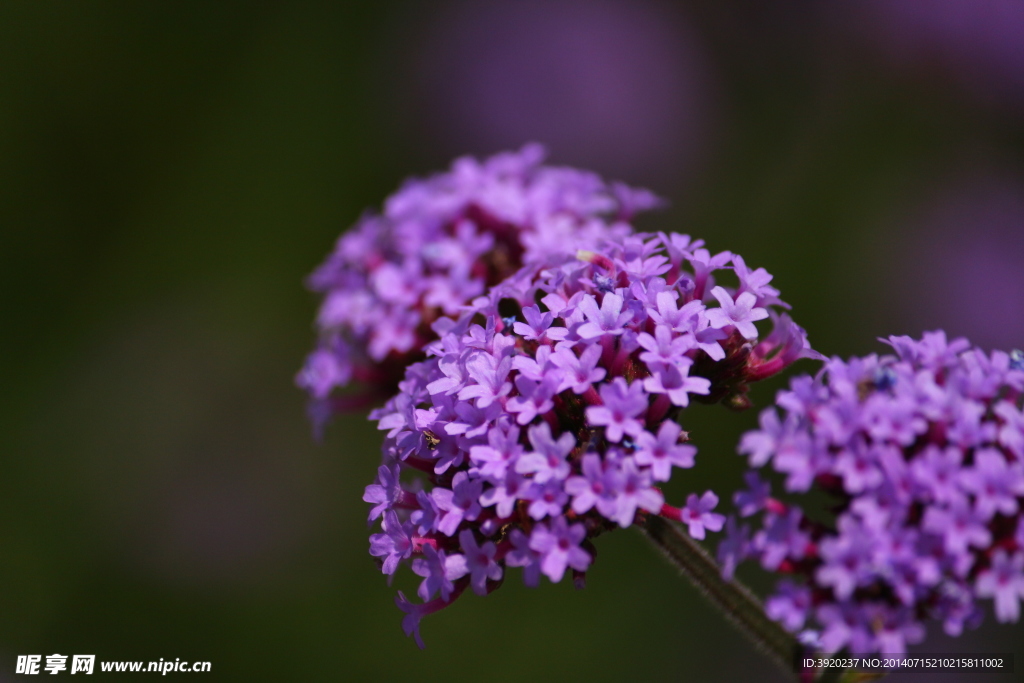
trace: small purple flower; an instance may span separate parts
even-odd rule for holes
[[[668,395],[673,405],[685,407],[689,404],[689,394],[707,395],[710,391],[711,381],[705,378],[699,377],[689,377],[687,373],[690,365],[690,361],[676,365],[668,365],[660,364],[652,367],[653,374],[643,381],[644,389],[651,393]]]
[[[440,520],[441,513],[433,497],[425,491],[419,491],[416,495],[416,500],[417,508],[410,513],[410,521],[416,526],[417,532],[421,535],[431,534],[437,530],[437,526]]]
[[[396,513],[392,510],[388,510],[384,515],[383,522],[383,533],[372,535],[370,539],[370,555],[383,558],[382,573],[389,575],[393,574],[396,570],[400,561],[407,558],[411,555],[413,544],[410,534],[411,529],[400,522]]]
[[[434,490],[433,497],[437,507],[444,513],[437,528],[447,536],[452,536],[460,524],[465,520],[474,520],[480,514],[481,508],[478,500],[482,491],[483,482],[471,479],[465,472],[458,472],[453,479],[453,489],[438,488]]]
[[[551,479],[562,481],[567,477],[570,471],[570,465],[565,458],[575,445],[575,439],[572,434],[567,432],[560,435],[557,441],[552,437],[550,427],[546,422],[529,428],[529,438],[534,451],[523,456],[518,461],[516,467],[517,472],[524,474],[533,474],[534,482],[543,483]]]
[[[428,544],[423,547],[423,557],[414,559],[412,563],[412,569],[415,574],[424,578],[416,594],[426,603],[439,591],[442,600],[448,602],[454,587],[452,581],[462,577],[468,572],[466,558],[462,555],[446,556],[445,551],[435,549],[433,545]]]
[[[305,364],[296,379],[296,384],[300,387],[307,390],[315,399],[325,399],[332,391],[336,387],[345,385],[351,377],[352,370],[347,358],[345,347],[336,344],[334,349],[322,348],[317,349],[308,356]]]
[[[600,395],[604,405],[587,407],[586,414],[587,422],[593,426],[604,426],[607,439],[613,442],[620,442],[625,434],[636,437],[643,431],[643,423],[637,419],[647,408],[647,400],[644,394],[642,383],[638,381],[628,384],[621,378],[615,378],[612,382],[601,387]]]
[[[470,446],[470,457],[472,461],[478,468],[481,475],[494,479],[502,479],[510,467],[514,468],[525,449],[519,442],[520,431],[519,427],[511,427],[506,430],[494,425],[488,432],[488,443]]]
[[[688,527],[690,535],[699,540],[703,540],[706,534],[705,529],[716,532],[721,531],[726,519],[723,515],[711,512],[718,505],[718,497],[711,491],[707,491],[700,498],[695,494],[689,494],[686,505],[682,510],[682,520]]]
[[[965,499],[960,499],[948,507],[944,508],[931,507],[926,510],[922,523],[922,528],[943,538],[948,552],[955,555],[966,553],[969,547],[985,547],[991,543],[991,534],[985,523],[985,517],[976,509],[971,507]]]
[[[1024,596],[1024,552],[1019,551],[1011,555],[1000,549],[993,555],[991,568],[980,573],[975,584],[977,594],[981,597],[990,597],[994,599],[997,619],[1002,622],[1016,622],[1020,615],[1020,601]]]
[[[648,471],[639,469],[632,458],[625,458],[622,463],[617,483],[616,498],[616,510],[614,519],[623,529],[633,523],[638,508],[654,513],[658,513],[664,503],[664,499],[660,491],[652,487],[651,477]]]
[[[559,377],[550,377],[537,381],[521,375],[514,380],[519,395],[508,400],[507,409],[510,413],[515,413],[517,423],[523,425],[530,423],[534,418],[550,411],[554,407],[553,398],[557,391]]]
[[[711,326],[720,329],[732,325],[747,339],[754,339],[758,335],[754,322],[768,318],[768,310],[756,306],[757,299],[754,294],[747,292],[739,294],[734,301],[723,287],[716,287],[711,290],[712,295],[719,301],[721,308],[709,309],[706,313]]]
[[[529,587],[535,587],[539,585],[541,570],[541,555],[530,547],[530,538],[519,529],[513,529],[510,534],[512,548],[506,557],[506,565],[513,567],[522,567],[524,583]]]
[[[846,517],[840,519],[840,535],[835,539],[826,539],[821,542],[820,552],[824,562],[817,570],[815,578],[822,585],[832,587],[838,599],[844,600],[850,597],[857,586],[866,582],[870,576],[879,548],[872,535],[850,518]]]
[[[502,478],[495,482],[493,488],[486,489],[480,498],[481,504],[486,507],[494,506],[498,516],[503,519],[511,516],[518,501],[525,499],[526,493],[533,485],[533,481],[509,469]]]
[[[402,627],[406,636],[414,637],[415,641],[420,649],[424,649],[425,645],[419,632],[420,623],[423,617],[438,611],[450,604],[446,600],[439,598],[420,604],[411,603],[405,596],[402,591],[398,591],[395,602],[398,607],[405,615],[402,621]]]
[[[641,432],[636,438],[637,449],[634,454],[636,464],[650,466],[652,478],[657,481],[668,481],[671,476],[671,467],[689,468],[694,466],[696,447],[679,443],[679,438],[682,433],[681,427],[675,422],[666,421],[660,426],[657,437],[646,431]]]
[[[514,332],[519,335],[528,340],[540,340],[546,331],[551,327],[554,317],[552,313],[541,313],[537,306],[529,306],[522,309],[526,323],[515,322],[513,326]]]
[[[580,302],[579,307],[589,321],[579,328],[578,334],[585,339],[590,339],[606,335],[618,335],[624,332],[624,326],[632,317],[632,313],[628,311],[623,311],[623,297],[613,293],[604,294],[600,310],[593,296],[587,295]]]
[[[674,365],[684,361],[688,366],[692,361],[683,355],[695,346],[695,339],[691,336],[681,336],[673,338],[672,332],[668,326],[657,326],[653,336],[644,332],[640,333],[637,338],[638,343],[646,350],[640,354],[640,359],[649,364],[661,364]]]
[[[565,491],[573,497],[572,510],[578,514],[583,514],[595,507],[601,515],[609,519],[614,519],[618,506],[615,494],[619,487],[617,480],[617,472],[606,471],[603,467],[601,457],[593,452],[582,457],[582,476],[570,477],[565,483]]]
[[[541,520],[549,516],[553,517],[557,516],[563,512],[569,497],[565,489],[565,484],[561,480],[552,478],[543,483],[534,482],[522,497],[529,502],[527,513],[532,519]]]
[[[507,357],[499,359],[486,352],[475,352],[465,362],[466,372],[476,383],[465,387],[459,391],[458,396],[460,400],[476,399],[476,408],[485,408],[495,401],[507,395],[511,391],[512,383],[505,381],[511,368],[511,359]]]
[[[1009,516],[1016,514],[1019,508],[1018,497],[1024,496],[1024,469],[1020,461],[1010,464],[999,450],[989,448],[975,450],[973,468],[963,473],[961,479],[963,486],[975,495],[977,511],[982,518],[987,520],[997,513]]]
[[[529,548],[539,554],[541,571],[554,583],[559,582],[568,567],[583,572],[591,562],[591,555],[579,547],[587,533],[582,524],[569,525],[564,517],[559,516],[553,519],[549,526],[541,523],[534,528],[529,541]]]
[[[363,501],[374,504],[369,514],[368,523],[371,523],[397,502],[403,499],[405,493],[399,480],[399,466],[395,463],[392,467],[382,466],[378,468],[377,484],[369,485],[364,489]]]
[[[999,430],[999,442],[1019,458],[1024,458],[1024,409],[1017,409],[1010,403],[1005,401],[996,404],[993,410],[1004,421]]]
[[[791,632],[797,632],[802,628],[811,611],[812,604],[810,591],[806,587],[798,585],[788,580],[784,580],[779,583],[774,594],[765,603],[766,614],[771,618],[782,623],[785,628]]]
[[[495,543],[488,541],[478,546],[472,530],[464,529],[459,535],[459,542],[464,554],[464,566],[470,577],[470,584],[474,592],[480,595],[487,595],[486,584],[488,580],[497,581],[501,579],[503,574],[501,566],[494,560],[497,550]]]
[[[738,508],[740,515],[746,517],[750,516],[765,509],[770,493],[770,484],[762,480],[755,471],[748,471],[744,476],[748,489],[734,493],[734,501]]]
[[[803,559],[811,537],[801,529],[802,514],[799,509],[794,508],[783,514],[767,514],[764,530],[755,533],[754,544],[759,551],[761,564],[766,570],[775,571],[785,559]]]
[[[748,557],[751,551],[750,530],[749,526],[737,526],[735,516],[730,516],[726,519],[725,530],[725,537],[718,546],[717,557],[722,567],[722,573],[725,578],[731,579],[738,564]]]
[[[597,366],[602,350],[600,346],[594,345],[586,348],[579,357],[569,348],[559,348],[551,357],[552,363],[566,371],[562,377],[562,381],[557,390],[559,392],[570,389],[577,394],[583,394],[595,383],[600,382],[607,374],[606,370]]]

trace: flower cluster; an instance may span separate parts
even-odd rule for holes
[[[603,241],[596,249],[527,266],[477,299],[458,320],[442,318],[433,325],[439,339],[427,345],[427,360],[410,365],[397,395],[371,415],[387,433],[377,480],[366,488],[364,500],[372,504],[369,521],[381,520],[381,532],[370,536],[370,552],[389,576],[405,561],[422,580],[417,605],[398,594],[406,633],[417,637],[420,618],[451,603],[468,586],[483,595],[499,585],[509,567],[522,567],[526,583],[535,586],[542,574],[557,583],[571,569],[579,585],[596,554],[591,539],[606,531],[633,524],[641,514],[652,513],[685,523],[696,539],[721,528],[725,518],[713,512],[718,500],[713,492],[691,495],[683,508],[666,505],[658,484],[669,479],[674,468],[692,467],[696,450],[676,420],[691,399],[745,406],[747,383],[772,375],[798,358],[811,355],[804,332],[779,310],[783,305],[765,269],[750,270],[741,257],[727,252],[714,254],[685,235],[642,234]],[[714,282],[719,270],[738,280],[738,286],[728,289]],[[759,340],[756,322],[772,318],[772,332]]]
[[[313,417],[321,423],[333,412],[391,395],[407,364],[422,359],[422,347],[434,338],[430,325],[441,316],[456,316],[464,305],[519,268],[552,253],[570,252],[596,244],[599,239],[629,233],[628,221],[638,212],[660,204],[652,193],[606,182],[590,172],[542,165],[545,151],[538,145],[528,145],[518,152],[499,154],[481,162],[468,157],[455,160],[449,172],[418,180],[411,180],[386,201],[382,214],[368,214],[339,239],[334,250],[308,280],[309,287],[325,295],[317,319],[319,342],[295,380],[313,397]],[[362,385],[363,395],[340,397],[331,394],[353,381]]]
[[[744,557],[755,557],[765,569],[790,575],[766,604],[768,614],[794,632],[806,627],[813,616],[821,630],[804,632],[824,651],[902,653],[907,645],[923,639],[925,619],[941,619],[948,634],[956,635],[982,618],[977,599],[992,598],[998,621],[1017,621],[1024,590],[1024,525],[1020,521],[1024,490],[1024,354],[986,353],[960,339],[949,341],[941,331],[914,340],[907,337],[888,338],[896,354],[829,361],[818,378],[798,377],[777,398],[783,416],[770,408],[760,416],[760,429],[744,435],[739,448],[754,468],[767,465],[785,477],[785,490],[799,495],[815,490],[829,494],[836,502],[829,519],[810,519],[801,509],[771,497],[768,484],[748,473],[749,488],[735,497],[742,516],[758,513],[761,525],[754,534],[731,519],[719,555],[728,572]]]

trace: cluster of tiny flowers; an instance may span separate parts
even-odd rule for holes
[[[785,490],[795,494],[824,490],[836,503],[829,520],[810,519],[800,508],[770,497],[769,485],[748,472],[748,489],[735,496],[740,516],[759,515],[760,526],[753,534],[730,517],[719,555],[727,574],[745,557],[755,557],[765,569],[789,575],[765,604],[768,614],[794,632],[802,630],[806,642],[825,651],[900,653],[923,638],[927,619],[941,620],[947,633],[954,636],[983,617],[978,599],[992,598],[998,621],[1017,621],[1024,590],[1024,525],[1020,521],[1024,492],[1024,353],[983,352],[962,339],[948,341],[941,331],[916,339],[892,336],[888,341],[897,354],[829,361],[817,377],[798,377],[777,398],[783,416],[769,408],[760,417],[760,429],[746,434],[739,445],[753,468],[767,465],[785,477]]]
[[[381,531],[370,537],[370,552],[390,576],[405,562],[421,579],[417,604],[398,594],[405,632],[420,642],[419,619],[448,605],[468,587],[482,596],[500,585],[509,567],[521,567],[526,584],[537,585],[541,575],[556,583],[571,569],[579,586],[595,556],[592,538],[617,527],[627,527],[651,512],[685,524],[695,539],[722,528],[724,517],[713,512],[719,498],[712,492],[691,495],[683,508],[666,505],[659,487],[676,469],[693,467],[696,450],[676,420],[692,399],[743,406],[748,383],[776,373],[800,357],[811,355],[803,330],[777,309],[784,307],[765,269],[750,270],[741,257],[727,252],[713,254],[685,235],[642,234],[604,240],[596,249],[525,267],[478,299],[456,320],[441,318],[433,327],[439,339],[427,345],[427,360],[410,365],[395,397],[371,415],[387,433],[377,480],[365,490],[364,500],[372,504],[369,522],[380,519]],[[739,283],[732,289],[716,285],[714,273],[725,270]],[[761,340],[755,323],[770,317],[774,330]]]
[[[310,288],[325,295],[318,314],[319,343],[297,376],[297,383],[312,396],[314,419],[322,423],[331,413],[391,395],[407,364],[422,359],[424,345],[435,338],[430,325],[441,316],[456,316],[467,303],[524,265],[554,253],[570,252],[596,244],[600,239],[630,233],[628,222],[638,212],[660,204],[652,193],[605,181],[595,174],[575,169],[542,165],[545,150],[537,145],[528,145],[518,152],[498,154],[482,162],[468,157],[455,160],[449,172],[409,181],[385,202],[383,213],[366,215],[339,239],[334,250],[308,280]],[[353,381],[363,388],[362,395],[339,398],[331,394]]]

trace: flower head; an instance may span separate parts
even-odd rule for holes
[[[1024,504],[1024,422],[1020,419],[1024,393],[1024,370],[1014,363],[1015,354],[980,351],[961,339],[949,341],[943,332],[932,332],[917,341],[906,336],[887,339],[897,354],[829,361],[817,378],[798,378],[777,399],[783,415],[770,408],[762,415],[761,429],[746,435],[739,446],[755,468],[766,465],[785,476],[785,486],[792,495],[821,490],[836,498],[834,522],[811,521],[798,507],[772,498],[751,478],[756,494],[739,494],[744,514],[762,510],[762,528],[747,549],[766,569],[790,576],[767,603],[773,616],[795,630],[815,618],[822,629],[822,646],[831,651],[848,646],[854,652],[898,653],[923,637],[926,618],[940,619],[951,636],[980,619],[979,598],[992,598],[999,621],[1016,621],[1024,591],[1024,553],[1021,514]]]
[[[421,359],[424,345],[437,337],[431,326],[439,317],[456,317],[469,301],[523,265],[553,254],[596,245],[600,239],[627,234],[632,215],[661,203],[652,193],[606,182],[591,172],[543,165],[544,151],[539,145],[528,145],[517,152],[502,153],[482,161],[467,157],[456,160],[448,172],[410,181],[385,201],[383,213],[365,215],[352,229],[340,237],[334,250],[308,280],[310,288],[325,295],[316,321],[320,340],[295,380],[314,400],[314,413],[321,422],[334,412],[392,394],[408,363]],[[523,311],[520,334],[543,334],[546,316]],[[336,392],[354,381],[362,387],[362,395],[338,396]]]
[[[426,346],[427,360],[409,367],[398,395],[371,415],[387,433],[378,480],[366,490],[375,518],[383,512],[386,530],[408,517],[407,542],[379,541],[373,547],[388,569],[410,560],[424,582],[421,596],[456,595],[468,585],[479,595],[494,589],[507,577],[509,567],[524,567],[524,580],[533,585],[541,574],[556,583],[571,569],[578,584],[594,559],[593,538],[652,513],[686,523],[695,538],[723,529],[724,517],[714,512],[719,498],[712,492],[692,496],[684,508],[668,506],[658,486],[678,469],[693,467],[696,449],[677,422],[690,399],[741,405],[749,382],[767,375],[766,366],[781,368],[778,347],[757,338],[754,310],[772,308],[777,292],[766,285],[766,275],[735,297],[747,308],[711,325],[720,300],[734,297],[714,284],[715,274],[729,269],[732,254],[710,256],[698,243],[664,235],[639,235],[606,240],[592,250],[528,265],[475,301],[456,321],[435,324],[439,339]],[[802,330],[778,314],[773,322],[788,327],[780,342],[802,348],[786,362],[811,353]],[[416,472],[428,483],[416,496],[395,487],[401,474]]]

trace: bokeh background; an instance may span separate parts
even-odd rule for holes
[[[490,2],[423,3],[43,2],[0,4],[0,665],[0,681],[13,680],[16,654],[95,653],[101,659],[209,659],[212,680],[512,680],[784,680],[632,531],[604,536],[585,592],[563,584],[528,591],[515,576],[489,598],[470,597],[424,622],[425,652],[403,636],[393,594],[369,558],[362,489],[376,470],[379,436],[361,416],[337,420],[317,445],[292,378],[313,340],[314,300],[301,281],[366,207],[378,206],[404,177],[446,167],[452,157],[544,141],[555,163],[579,165],[659,192],[671,207],[640,222],[642,228],[686,231],[769,269],[819,351],[844,355],[882,350],[875,336],[943,328],[989,347],[1024,347],[1024,5],[1018,0],[868,0],[856,3],[793,1],[530,0]],[[697,469],[673,482],[675,493],[737,486],[743,464],[733,445],[757,414],[696,407],[685,424],[701,448]],[[920,651],[1017,651],[1017,674],[984,680],[1024,680],[1024,629],[992,623],[955,641],[935,627]],[[760,406],[770,401],[777,382],[753,394]]]

